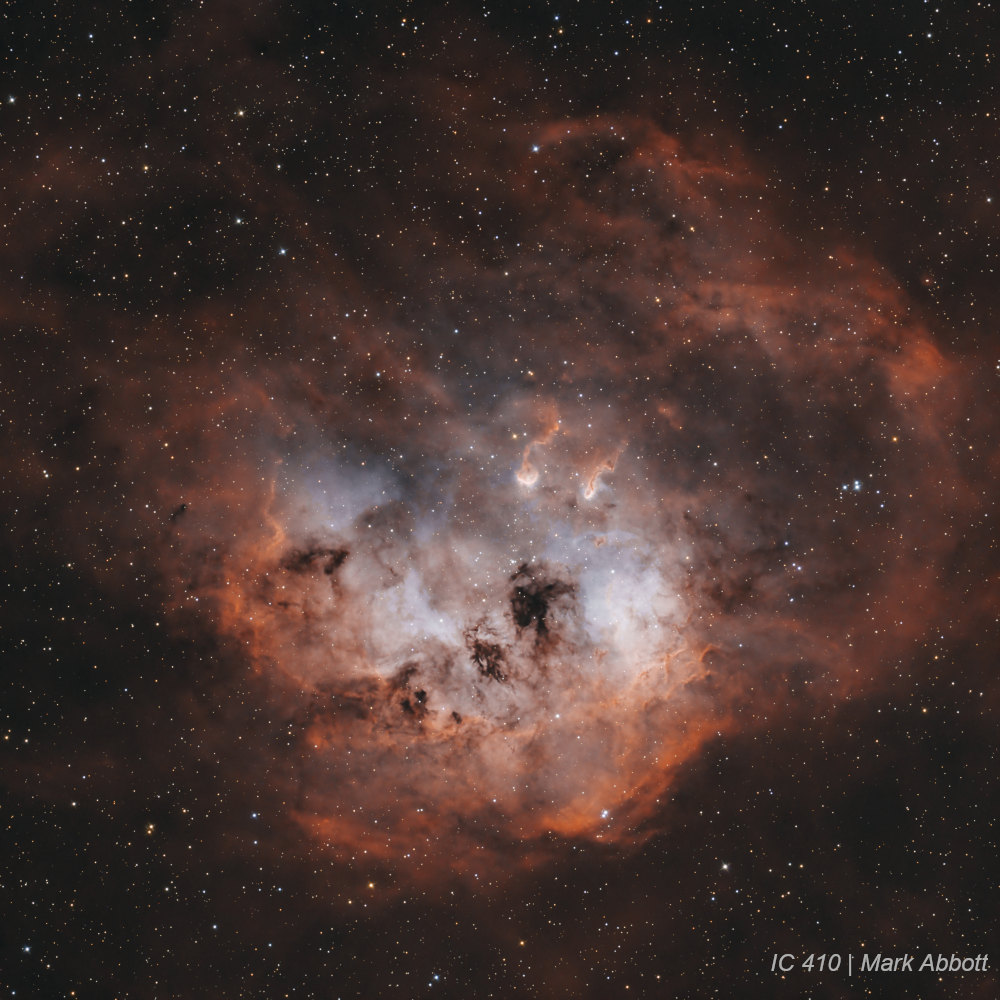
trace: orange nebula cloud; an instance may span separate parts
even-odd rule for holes
[[[119,388],[105,434],[142,539],[123,532],[112,511],[93,511],[93,525],[115,548],[100,572],[126,579],[128,556],[152,550],[162,596],[180,630],[195,622],[245,659],[247,688],[281,729],[285,764],[274,776],[293,819],[323,851],[385,861],[415,876],[540,862],[560,838],[632,845],[656,830],[673,776],[717,733],[757,726],[780,706],[836,699],[877,682],[885,663],[923,632],[925,609],[942,596],[932,567],[949,540],[936,530],[965,500],[957,488],[951,510],[926,483],[925,466],[961,481],[941,441],[953,371],[890,277],[859,253],[804,245],[783,230],[773,192],[742,156],[694,150],[641,115],[544,122],[525,143],[523,128],[468,144],[466,173],[436,180],[442,198],[492,199],[512,226],[495,258],[458,240],[445,223],[404,230],[374,258],[387,273],[406,263],[407,293],[390,309],[369,272],[316,252],[288,281],[289,347],[263,359],[236,345],[245,326],[272,320],[266,303],[192,308],[187,320],[217,346],[200,362],[180,364],[137,347],[105,377]],[[442,282],[465,312],[443,305]],[[150,412],[149,423],[114,416]]]

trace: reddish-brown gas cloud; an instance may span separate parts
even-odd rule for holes
[[[289,817],[334,856],[368,856],[415,872],[537,862],[565,838],[632,844],[657,827],[673,775],[717,733],[762,725],[779,710],[823,711],[878,679],[921,633],[927,609],[941,598],[934,568],[950,543],[943,528],[963,499],[942,440],[958,378],[894,280],[864,253],[794,229],[776,182],[733,149],[697,148],[644,115],[477,120],[470,111],[458,158],[418,156],[402,189],[375,185],[353,210],[280,187],[294,237],[276,236],[265,263],[282,277],[147,318],[95,372],[112,388],[104,433],[121,484],[122,506],[90,511],[111,557],[97,575],[125,580],[137,552],[151,557],[173,627],[206,629],[243,657],[247,698],[259,698],[286,739],[280,783]],[[428,85],[413,110],[424,117],[447,88]]]
[[[204,398],[179,409],[191,456],[209,467],[183,489],[152,453],[140,461],[159,471],[155,509],[171,513],[160,556],[178,607],[197,602],[222,634],[242,642],[249,667],[267,678],[274,705],[294,723],[295,752],[300,758],[292,816],[332,851],[424,866],[473,867],[499,843],[529,861],[548,836],[630,842],[655,812],[675,770],[719,730],[749,725],[774,707],[774,678],[795,678],[822,703],[866,685],[914,635],[935,592],[928,554],[937,541],[915,526],[937,516],[912,459],[931,456],[946,469],[936,430],[951,371],[891,280],[864,256],[781,233],[773,190],[736,156],[707,160],[641,117],[543,122],[478,154],[498,172],[480,202],[507,219],[502,251],[489,259],[487,231],[474,258],[448,230],[435,234],[436,267],[416,261],[411,283],[427,295],[387,320],[372,294],[367,319],[355,309],[299,316],[308,349],[222,380],[219,402]]]

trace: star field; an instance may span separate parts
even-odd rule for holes
[[[199,4],[9,7],[2,83],[0,487],[3,521],[0,993],[39,998],[362,997],[994,997],[994,956],[975,972],[857,972],[861,955],[989,954],[997,925],[997,408],[997,14],[991,3],[535,4],[266,4],[242,7]],[[853,954],[854,971],[802,969],[805,957]]]

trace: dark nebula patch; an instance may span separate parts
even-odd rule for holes
[[[482,636],[479,626],[466,633],[466,642],[473,662],[484,677],[501,683],[506,682],[507,677],[503,667],[505,656],[503,649],[500,644]]]
[[[548,580],[538,569],[523,563],[510,578],[514,585],[510,599],[510,604],[513,620],[519,631],[534,627],[539,638],[546,636],[550,629],[550,613],[560,599],[574,593],[574,585],[558,580]]]
[[[315,547],[308,549],[301,549],[291,552],[282,560],[281,567],[293,573],[306,573],[320,568],[325,576],[331,576],[344,564],[349,554],[346,549],[323,547]]]

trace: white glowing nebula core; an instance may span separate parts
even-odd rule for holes
[[[391,475],[365,474],[365,486],[344,486],[354,478],[348,468],[333,468],[275,501],[268,520],[274,537],[260,548],[276,555],[251,589],[230,587],[229,599],[259,663],[282,675],[289,691],[310,693],[308,802],[324,835],[336,841],[345,826],[368,826],[367,850],[426,850],[423,816],[503,834],[529,838],[553,833],[602,837],[648,808],[647,786],[681,760],[705,714],[684,691],[702,673],[701,652],[685,635],[690,547],[664,503],[643,488],[639,465],[625,457],[587,500],[589,470],[582,476],[564,459],[573,446],[565,434],[535,448],[547,467],[527,489],[508,453],[470,454],[460,475],[436,493],[428,486],[413,500]]]

